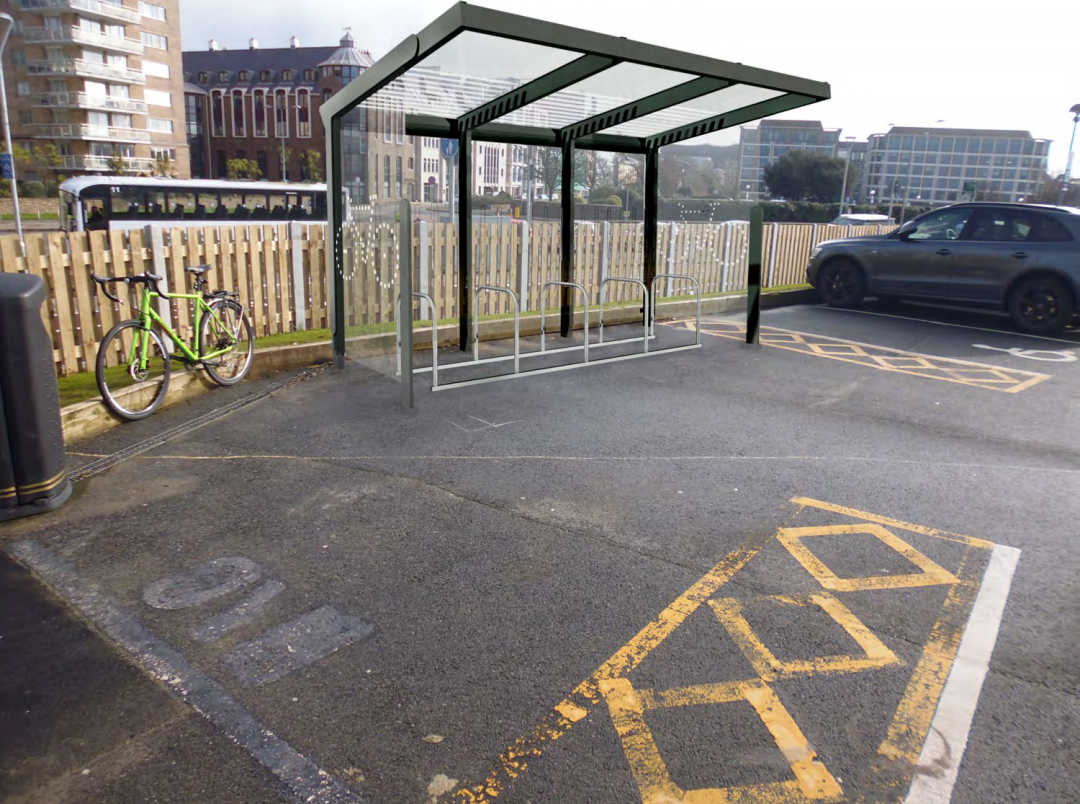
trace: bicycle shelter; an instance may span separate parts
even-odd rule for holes
[[[696,279],[658,270],[659,155],[661,147],[726,129],[830,98],[828,84],[459,2],[417,34],[409,37],[320,106],[327,133],[328,202],[331,231],[329,301],[335,365],[343,368],[348,344],[365,340],[359,359],[388,375],[412,375],[412,320],[433,320],[434,364],[416,371],[430,371],[437,389],[572,367],[521,370],[522,358],[561,351],[549,348],[542,302],[540,351],[523,353],[520,347],[521,288],[478,280],[473,271],[478,251],[472,227],[474,176],[473,143],[548,147],[562,150],[559,277],[542,283],[541,299],[550,288],[559,292],[559,332],[565,339],[573,334],[577,299],[584,301],[584,341],[561,349],[583,351],[583,363],[638,357],[665,351],[651,347],[658,283]],[[593,300],[574,272],[574,159],[575,150],[610,151],[644,157],[644,214],[641,276],[603,278]],[[402,158],[410,136],[456,141],[458,161],[456,191],[457,241],[435,246],[456,253],[456,272],[443,278],[443,293],[437,294],[423,281],[413,290],[412,214],[409,205],[380,205],[379,199],[407,196],[402,183]],[[439,381],[437,338],[441,295],[444,319],[457,317],[457,344],[479,364],[479,299],[490,294],[514,315],[513,354],[485,360],[513,361],[514,373],[447,384]],[[644,317],[641,337],[604,340],[603,295],[615,284],[641,289]],[[597,348],[640,340],[641,353],[596,358]],[[398,331],[397,339],[371,337],[371,331],[394,320]],[[589,313],[599,303],[599,340],[590,344]]]

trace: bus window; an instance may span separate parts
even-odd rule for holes
[[[266,220],[269,216],[269,211],[267,205],[268,199],[266,194],[258,193],[245,193],[243,200],[248,212],[246,218],[257,220]]]
[[[185,192],[170,191],[167,195],[167,202],[166,207],[168,211],[166,217],[174,221],[182,222],[195,216],[196,198],[195,193],[189,191]]]
[[[312,194],[308,193],[298,193],[289,195],[290,202],[287,215],[290,220],[303,220],[311,217],[312,209]]]
[[[105,215],[105,199],[89,198],[84,200],[83,204],[85,215],[85,230],[89,231],[98,230],[104,230],[108,227]]]
[[[218,194],[214,193],[199,192],[197,198],[197,200],[194,212],[194,217],[198,219],[213,218],[217,217],[220,206],[220,198]]]
[[[287,217],[288,199],[284,193],[270,194],[268,202],[269,218],[273,220],[283,220]]]
[[[137,220],[140,216],[140,209],[144,201],[142,189],[137,187],[119,186],[114,186],[110,195],[110,220]]]

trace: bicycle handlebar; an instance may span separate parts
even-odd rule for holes
[[[115,302],[120,303],[120,299],[109,290],[108,284],[122,282],[128,285],[137,284],[148,284],[151,290],[165,300],[171,297],[160,290],[158,283],[165,278],[151,273],[145,273],[134,276],[116,277],[101,277],[93,275],[94,281],[99,285],[106,296]]]

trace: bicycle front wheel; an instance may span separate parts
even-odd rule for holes
[[[139,320],[128,320],[118,324],[111,329],[99,346],[96,364],[96,381],[104,403],[115,415],[127,420],[138,420],[151,415],[164,401],[168,388],[171,370],[169,353],[160,334],[154,329],[146,330]]]
[[[209,376],[217,383],[223,386],[231,386],[241,381],[248,372],[252,361],[254,343],[252,327],[241,305],[232,299],[219,299],[210,304],[210,311],[205,314],[200,322],[199,343],[200,355],[211,355],[218,352],[222,353],[206,360],[203,364]]]

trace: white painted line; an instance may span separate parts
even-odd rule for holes
[[[960,647],[940,700],[918,763],[920,770],[913,780],[904,804],[949,804],[966,747],[977,705],[1000,628],[1013,577],[1020,557],[1020,550],[998,545],[994,549],[961,641]]]
[[[365,804],[360,797],[260,723],[216,682],[198,671],[176,650],[152,634],[140,621],[109,598],[92,582],[80,576],[72,565],[36,542],[24,541],[8,547],[8,552],[32,571],[103,633],[128,652],[142,670],[162,683],[281,780],[293,793],[297,804]]]
[[[1078,344],[1078,340],[1069,340],[1047,336],[1041,336],[1012,331],[1008,331],[947,322],[943,322],[913,317],[856,309],[833,308],[827,305],[816,305],[816,309],[826,310],[843,313],[852,313],[910,321],[941,326],[988,332],[1010,336],[1050,341],[1070,344],[1074,346]],[[968,309],[963,312],[970,312]],[[951,310],[955,308],[945,308]]]

